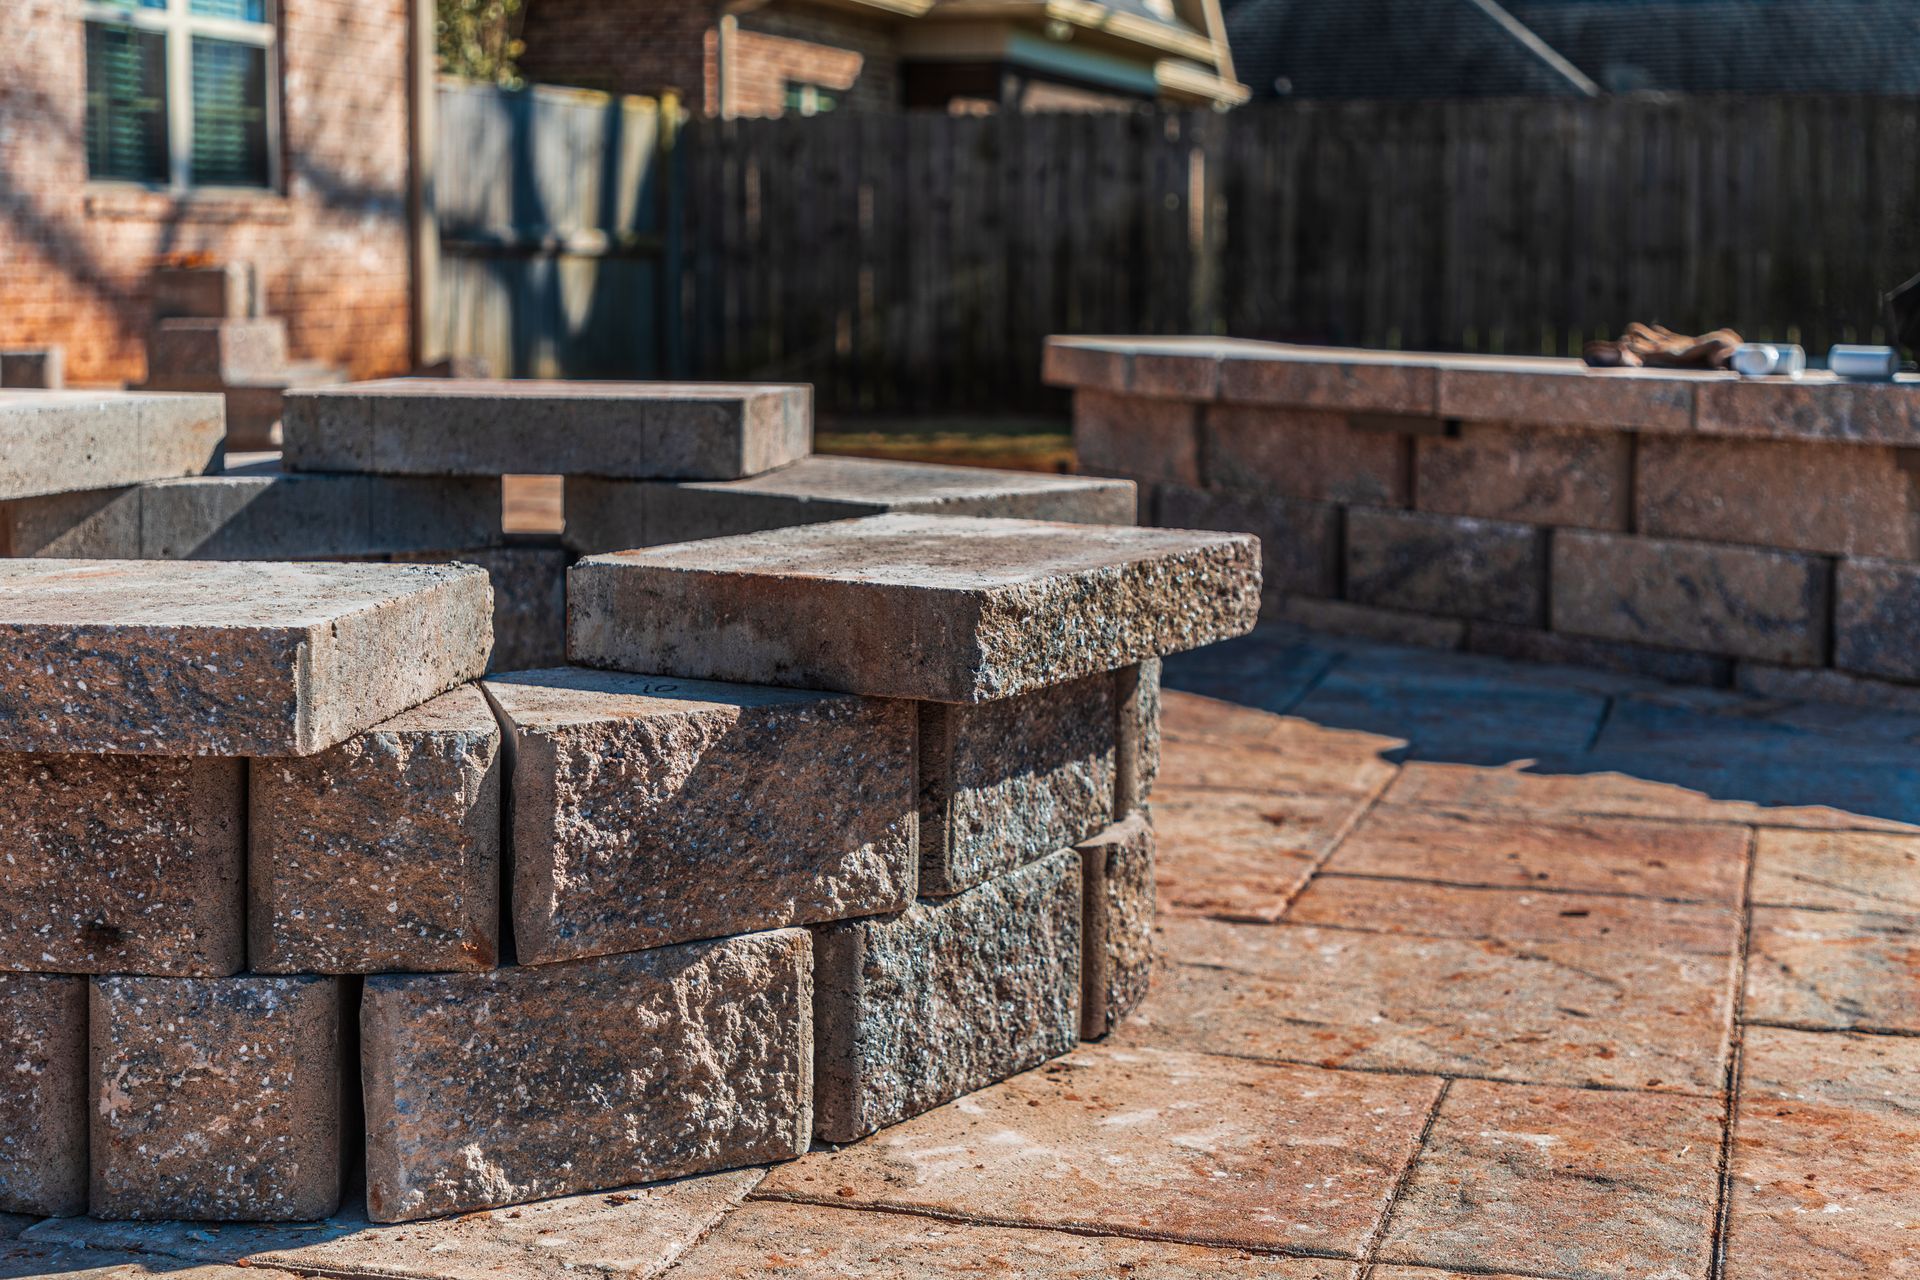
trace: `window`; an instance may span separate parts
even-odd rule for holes
[[[86,141],[89,175],[96,180],[132,181],[155,186],[272,187],[277,182],[277,97],[273,90],[275,30],[265,0],[86,0]]]
[[[838,106],[837,91],[821,85],[796,81],[787,81],[785,89],[785,112],[808,117],[832,111]]]

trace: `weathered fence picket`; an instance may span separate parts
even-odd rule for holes
[[[1565,354],[1638,318],[1693,332],[1728,325],[1751,337],[1827,344],[1883,337],[1879,294],[1920,268],[1920,98],[1636,98],[1428,103],[1285,103],[1231,112],[987,116],[828,114],[805,119],[689,121],[668,156],[652,103],[576,94],[451,88],[441,98],[442,318],[455,350],[487,353],[504,372],[809,379],[824,409],[893,412],[1049,409],[1059,401],[1038,383],[1040,341],[1050,332],[1207,333],[1399,348]]]

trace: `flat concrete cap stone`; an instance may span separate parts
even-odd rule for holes
[[[639,672],[962,703],[1005,697],[1247,633],[1256,621],[1260,597],[1259,542],[1248,535],[991,519],[897,514],[585,558],[570,573],[569,657],[575,663]]]
[[[797,384],[659,383],[405,378],[288,392],[283,416],[284,465],[291,470],[427,475],[560,474],[632,479],[725,480],[749,476],[805,458],[811,447],[811,387]]]
[[[486,574],[469,566],[243,562],[90,561],[36,559],[0,561],[0,751],[101,752],[174,755],[283,756],[315,753],[482,673],[490,647],[492,598]]]
[[[0,500],[110,488],[161,479],[198,475],[218,465],[225,433],[224,401],[219,395],[42,390],[0,392]]]
[[[566,482],[566,544],[583,553],[628,549],[896,512],[1019,518],[1102,524],[1132,524],[1138,504],[1133,481],[877,459],[816,455],[755,477],[725,482],[630,482],[577,477]]]

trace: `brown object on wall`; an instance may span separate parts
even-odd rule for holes
[[[1742,336],[1730,329],[1721,329],[1698,337],[1678,334],[1661,326],[1636,323],[1629,325],[1620,339],[1589,342],[1583,350],[1583,359],[1591,367],[1649,367],[1695,369],[1724,369],[1729,367],[1734,352],[1743,342]]]

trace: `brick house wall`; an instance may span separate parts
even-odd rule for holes
[[[80,0],[7,0],[6,40],[0,43],[0,347],[64,343],[70,382],[138,381],[145,377],[145,335],[150,319],[147,273],[163,254],[204,251],[224,260],[252,260],[262,273],[269,312],[286,317],[293,355],[343,365],[360,378],[403,370],[410,364],[408,0],[279,0],[284,192],[183,196],[121,184],[90,184],[85,157],[85,45]]]
[[[521,35],[527,48],[520,65],[529,80],[623,93],[656,94],[668,88],[679,92],[690,107],[709,115],[721,115],[719,59],[719,4],[698,3],[653,7],[596,0],[529,0]],[[841,108],[874,109],[899,105],[898,57],[889,27],[825,9],[781,6],[738,15],[727,80],[730,113],[739,116],[782,115],[789,81],[818,85],[839,95]]]

